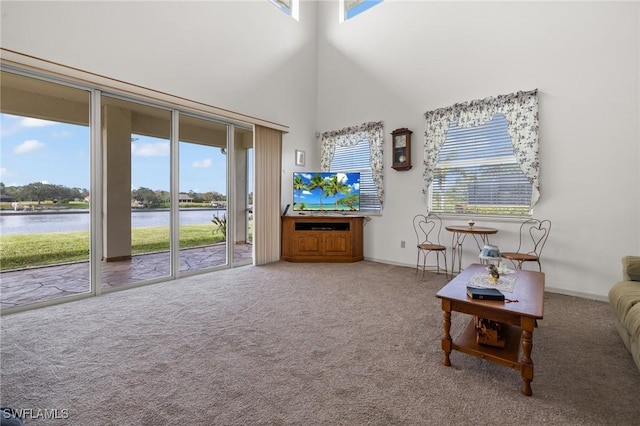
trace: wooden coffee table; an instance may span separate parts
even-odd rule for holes
[[[545,278],[544,273],[522,270],[517,270],[511,276],[517,279],[512,293],[504,292],[506,298],[514,302],[493,301],[472,299],[466,295],[466,287],[475,273],[487,273],[485,265],[473,264],[462,271],[459,275],[437,292],[436,296],[442,300],[444,334],[441,343],[444,354],[443,365],[450,366],[450,353],[455,350],[506,366],[521,372],[523,382],[522,393],[528,396],[532,395],[531,384],[534,368],[531,357],[533,332],[537,321],[543,318],[543,313]],[[504,324],[506,340],[504,349],[476,343],[475,317],[490,319]],[[452,311],[464,313],[472,316],[467,327],[454,341],[450,335]]]

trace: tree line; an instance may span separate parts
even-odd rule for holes
[[[152,207],[150,206],[170,205],[170,192],[163,190],[153,190],[149,188],[141,187],[132,191],[132,199],[145,206]],[[203,193],[197,193],[191,190],[186,193],[194,203],[201,203],[222,202],[226,201],[226,196],[215,191],[211,191]]]
[[[89,195],[89,191],[85,188],[71,188],[61,185],[38,182],[36,182],[21,186],[7,186],[0,181],[0,195],[10,198],[18,202],[36,202],[39,204],[47,200],[56,202],[65,203],[84,200]],[[158,206],[170,203],[170,192],[163,190],[153,190],[149,188],[141,187],[131,191],[131,199],[147,206]],[[202,193],[198,193],[194,191],[186,192],[194,203],[213,202],[219,202],[226,201],[226,195],[213,191]]]
[[[19,202],[34,201],[40,203],[46,200],[50,200],[64,203],[76,200],[82,200],[89,195],[89,191],[85,188],[71,188],[61,185],[38,182],[34,182],[21,186],[7,186],[0,181],[0,195],[11,198],[15,201]]]

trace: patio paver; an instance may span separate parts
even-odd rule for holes
[[[3,272],[0,272],[0,305],[2,309],[50,300],[71,295],[86,293],[90,291],[89,272],[89,261]],[[132,256],[130,260],[115,262],[101,262],[101,281],[103,289],[121,287],[151,279],[170,276],[170,258],[168,252]],[[209,246],[180,250],[180,272],[210,268],[226,264],[226,244],[218,244]],[[252,260],[252,244],[235,244],[234,249],[235,264]]]

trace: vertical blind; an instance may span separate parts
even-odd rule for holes
[[[256,179],[254,185],[254,264],[260,265],[280,260],[280,236],[281,180],[282,132],[277,130],[255,125],[254,156],[254,167]]]

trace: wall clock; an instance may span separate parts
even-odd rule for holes
[[[411,134],[414,133],[406,128],[395,129],[391,134],[392,136],[392,154],[393,152],[392,168],[399,171],[402,171],[411,169]]]

